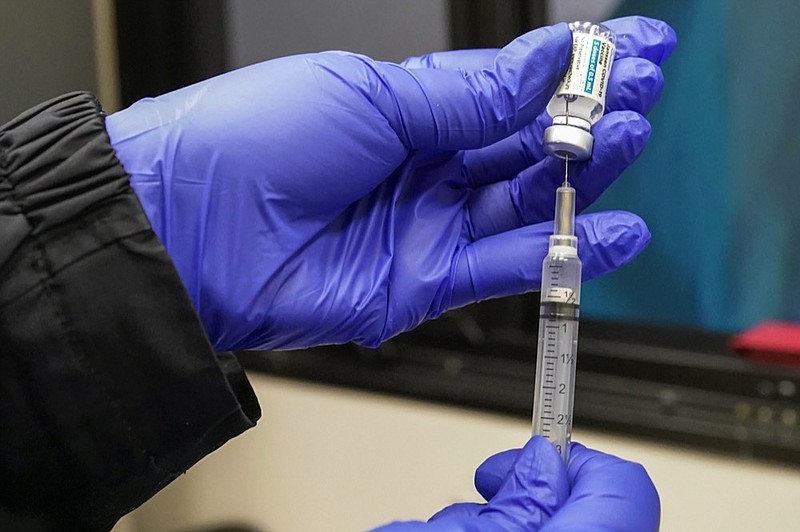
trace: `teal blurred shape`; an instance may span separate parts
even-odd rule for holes
[[[800,135],[797,128],[800,117],[800,2],[789,0],[744,1],[702,0],[687,2],[663,0],[625,1],[619,14],[641,14],[668,21],[678,35],[678,48],[663,68],[666,81],[662,99],[649,116],[654,133],[643,155],[591,210],[628,209],[643,217],[654,234],[650,245],[636,260],[616,272],[583,285],[582,312],[583,317],[690,326],[723,331],[739,330],[767,318],[800,320]]]

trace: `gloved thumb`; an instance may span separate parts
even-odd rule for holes
[[[533,436],[517,455],[514,462],[498,491],[485,507],[480,511],[479,516],[501,526],[503,530],[538,530],[554,515],[569,497],[569,485],[566,465],[551,443],[541,436]]]
[[[484,69],[476,71],[441,69],[408,69],[396,64],[381,63],[380,82],[374,85],[390,90],[372,90],[370,96],[403,143],[409,149],[457,150],[487,146],[517,131],[534,120],[544,109],[562,76],[570,55],[572,39],[568,25],[562,24],[537,29],[519,37],[498,52],[492,64]]]
[[[516,461],[521,449],[510,449],[491,456],[484,461],[476,470],[474,478],[474,484],[476,489],[483,498],[487,501],[491,500],[497,493],[502,485],[504,480]]]

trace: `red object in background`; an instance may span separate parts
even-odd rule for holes
[[[730,341],[729,346],[740,355],[753,361],[795,367],[800,367],[800,323],[770,321],[761,323],[733,337]]]

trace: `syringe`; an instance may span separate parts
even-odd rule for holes
[[[548,254],[543,261],[537,363],[533,408],[533,434],[543,436],[552,442],[564,460],[568,461],[573,418],[581,277],[581,262],[577,253],[577,239],[574,235],[575,213],[575,189],[569,185],[568,176],[569,157],[565,156],[565,182],[556,192],[554,233],[550,238]]]
[[[591,158],[594,142],[591,127],[604,115],[607,83],[615,53],[616,34],[605,26],[588,22],[575,22],[569,25],[573,33],[573,53],[569,68],[547,107],[554,123],[544,131],[543,148],[549,154],[565,159],[565,181],[556,191],[554,234],[550,238],[548,254],[543,263],[538,348],[533,410],[533,434],[544,436],[553,443],[566,462],[569,456],[574,402],[581,275],[581,262],[577,253],[577,239],[574,235],[575,213],[575,189],[568,184],[569,160],[581,161]]]

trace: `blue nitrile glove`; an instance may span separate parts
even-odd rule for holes
[[[572,443],[567,468],[570,491],[569,498],[541,530],[545,532],[572,531],[576,530],[587,531],[644,532],[658,530],[660,521],[660,502],[655,486],[642,465],[587,448],[579,443]],[[490,457],[476,470],[475,485],[480,494],[488,500],[493,498],[503,484],[504,477],[513,469],[518,456],[525,453],[525,449],[506,451]]]
[[[475,486],[489,504],[461,503],[450,506],[437,513],[427,522],[396,522],[380,528],[375,532],[419,532],[514,531],[568,532],[579,531],[649,532],[658,530],[660,519],[660,501],[656,490],[643,466],[572,443],[569,462],[566,467],[552,445],[542,437],[536,436],[530,440],[522,450],[507,451],[489,458],[476,471]]]
[[[572,40],[565,23],[524,34],[495,55],[491,67],[472,71],[443,68],[408,68],[341,51],[283,58],[241,69],[154,99],[144,100],[106,119],[110,138],[151,221],[172,259],[216,348],[290,348],[351,341],[371,346],[451,309],[474,301],[537,289],[552,222],[554,190],[563,173],[563,162],[542,156],[539,117],[564,71]],[[595,125],[594,159],[573,168],[580,209],[586,207],[640,154],[651,128],[640,114],[651,108],[663,85],[657,63],[669,53],[675,38],[666,24],[646,19],[629,19],[627,43],[617,50],[636,64],[634,70],[616,66],[608,85],[609,114]],[[577,228],[586,279],[613,270],[636,255],[650,238],[643,221],[628,213],[612,212],[580,217]]]

